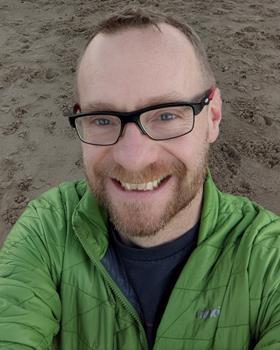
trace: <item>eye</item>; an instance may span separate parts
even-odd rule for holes
[[[159,119],[162,121],[168,121],[176,119],[176,115],[172,113],[168,112],[166,112],[161,114],[160,113]]]
[[[108,119],[102,118],[98,118],[100,119],[95,119],[94,122],[96,125],[101,126],[106,126],[112,124],[112,121]]]

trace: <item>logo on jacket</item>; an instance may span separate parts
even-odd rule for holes
[[[215,318],[219,317],[221,311],[221,307],[217,307],[219,308],[209,309],[208,309],[197,311],[196,316],[196,318],[203,319]]]

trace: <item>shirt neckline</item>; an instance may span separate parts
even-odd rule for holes
[[[112,243],[115,247],[122,257],[130,260],[147,261],[152,261],[163,259],[173,255],[180,251],[188,246],[192,246],[196,244],[198,235],[199,227],[199,222],[192,227],[192,228],[176,239],[172,241],[153,247],[143,248],[135,245],[135,246],[128,245],[123,242],[117,230],[111,224],[111,231]]]

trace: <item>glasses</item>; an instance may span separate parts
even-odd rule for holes
[[[143,134],[156,141],[173,139],[188,134],[193,130],[195,118],[212,99],[214,94],[215,89],[211,88],[204,95],[200,102],[173,102],[154,105],[130,112],[100,111],[74,114],[69,116],[69,122],[72,127],[75,128],[79,137],[82,142],[93,145],[106,146],[112,145],[117,143],[123,132],[124,128],[127,123],[135,123],[139,128]]]

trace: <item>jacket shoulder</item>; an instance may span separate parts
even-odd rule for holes
[[[28,256],[28,260],[33,259],[38,262],[38,257],[34,256],[36,251],[40,254],[45,263],[52,269],[54,266],[51,262],[51,256],[56,258],[58,267],[61,263],[63,254],[69,229],[72,219],[72,215],[74,210],[87,187],[85,181],[77,181],[75,182],[66,182],[56,187],[49,190],[30,202],[7,236],[2,249],[0,259],[10,260],[11,252],[14,252],[14,254]]]
[[[264,239],[271,239],[275,238],[275,234],[270,233],[279,230],[280,217],[271,212],[248,198],[219,191],[209,176],[205,184],[204,203],[201,219],[200,241],[208,240],[208,242],[220,247],[230,244],[238,244],[245,240],[247,245],[252,246],[256,243]]]
[[[267,209],[245,197],[222,193],[220,192],[219,194],[222,211],[238,216],[247,222],[247,230],[243,231],[245,235],[248,231],[254,236],[254,240],[253,244],[257,244],[268,239],[274,241],[280,234],[280,216],[279,216]]]
[[[42,208],[42,209],[59,210],[66,210],[76,206],[79,201],[85,192],[87,187],[86,182],[83,180],[72,182],[64,182],[56,187],[50,189],[35,199],[31,201],[28,205],[28,207],[32,207],[37,209]]]

